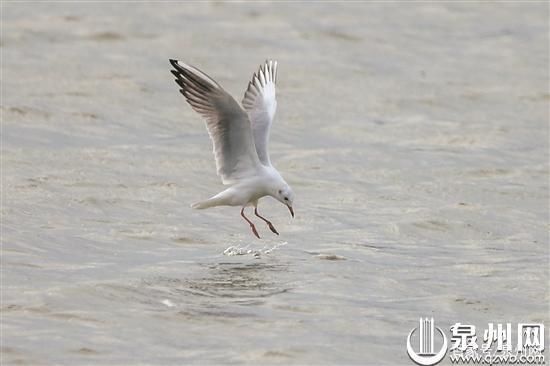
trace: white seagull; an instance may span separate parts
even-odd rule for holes
[[[241,216],[246,220],[255,236],[260,238],[255,226],[244,214],[244,209],[250,205],[254,206],[254,214],[265,222],[273,233],[280,235],[271,222],[258,213],[258,200],[265,196],[271,196],[286,206],[294,218],[293,203],[294,195],[291,188],[271,163],[267,148],[270,130],[277,106],[276,95],[277,61],[268,60],[262,65],[249,83],[242,102],[242,107],[215,81],[199,69],[174,59],[169,60],[174,69],[170,71],[176,77],[175,81],[181,87],[180,91],[192,108],[206,119],[206,126],[212,141],[217,170],[223,184],[231,186],[207,200],[193,204],[191,208],[202,209],[217,206],[241,206]]]

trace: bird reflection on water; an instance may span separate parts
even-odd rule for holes
[[[288,265],[280,263],[269,263],[257,261],[252,263],[245,263],[225,262],[204,264],[202,274],[194,278],[174,278],[162,276],[142,280],[140,292],[144,295],[149,292],[148,297],[154,296],[157,310],[176,312],[179,316],[192,317],[198,320],[202,316],[230,317],[255,316],[256,311],[246,306],[252,305],[256,306],[264,304],[266,298],[285,293],[292,289],[289,283],[280,280],[280,273],[288,272]],[[161,304],[167,301],[175,306],[166,307]]]
[[[209,275],[205,277],[192,281],[187,282],[189,290],[196,291],[205,296],[209,296],[227,298],[261,298],[271,296],[279,293],[286,292],[288,288],[279,286],[275,281],[275,276],[277,272],[283,271],[287,270],[287,265],[271,264],[260,262],[246,264],[242,263],[225,263],[214,264],[209,266]]]

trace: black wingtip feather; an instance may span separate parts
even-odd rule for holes
[[[178,78],[176,79],[175,80],[175,81],[179,86],[183,88],[185,87],[183,82],[182,79]]]
[[[173,59],[169,59],[170,64],[174,67],[177,68],[179,68],[178,61],[178,60]]]

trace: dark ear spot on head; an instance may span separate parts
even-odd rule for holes
[[[278,190],[278,193],[281,194],[282,192],[282,190]]]

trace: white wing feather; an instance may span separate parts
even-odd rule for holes
[[[249,119],[246,113],[238,104],[222,87],[206,74],[194,67],[175,60],[169,60],[174,68],[171,72],[176,78],[176,83],[181,87],[180,91],[184,96],[193,109],[205,117],[208,132],[213,143],[213,148],[218,174],[222,180],[223,184],[231,184],[243,178],[254,176],[261,165],[254,144],[254,139]]]
[[[264,65],[261,65],[257,73],[254,74],[245,93],[242,103],[244,108],[247,112],[252,126],[252,130],[257,154],[261,163],[267,166],[271,166],[268,150],[268,145],[270,130],[275,114],[277,105],[276,98],[277,61],[267,60]]]

